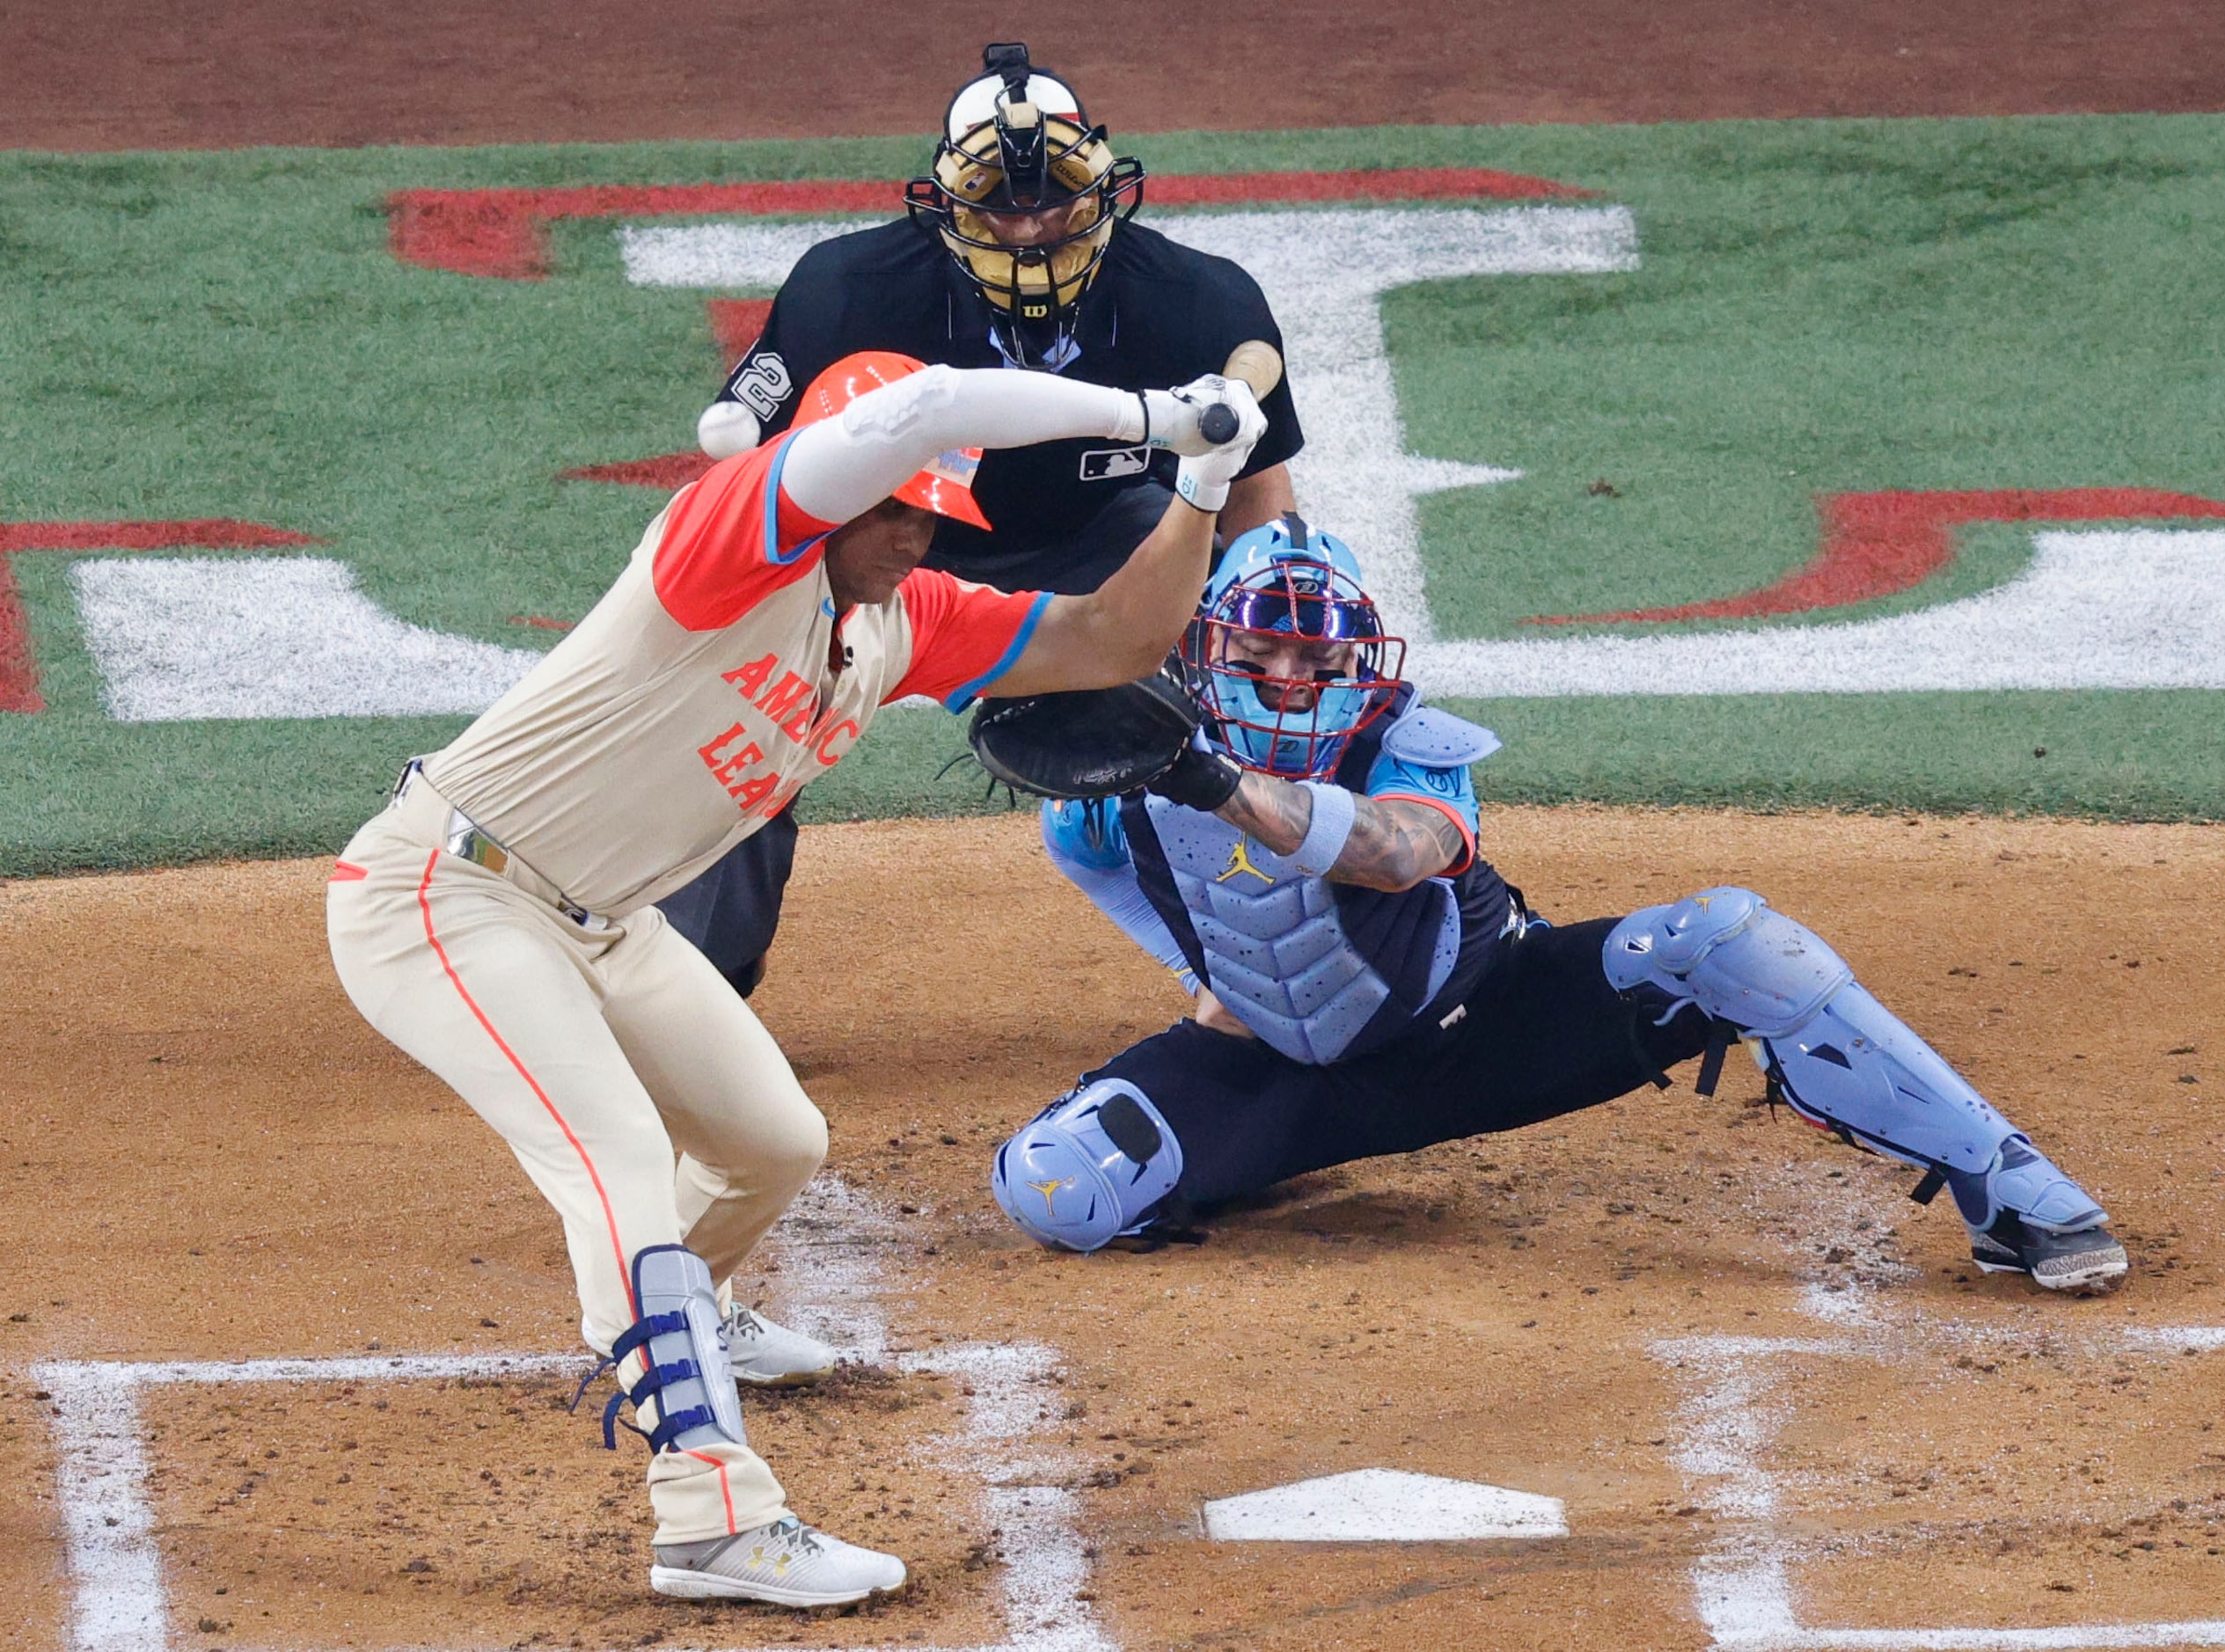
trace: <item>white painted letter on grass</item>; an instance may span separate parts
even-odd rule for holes
[[[85,640],[102,679],[104,701],[112,717],[123,722],[475,713],[491,705],[542,657],[538,653],[448,634],[399,620],[362,592],[348,565],[322,557],[81,559],[70,569]]]
[[[1494,208],[1385,208],[1193,213],[1166,218],[1160,226],[1176,241],[1234,260],[1258,280],[1284,334],[1293,395],[1307,446],[1291,464],[1298,501],[1307,516],[1355,546],[1390,629],[1417,645],[1433,635],[1424,594],[1416,499],[1431,492],[1512,480],[1517,471],[1408,453],[1379,308],[1384,293],[1421,281],[1483,275],[1599,274],[1638,267],[1637,229],[1627,208],[1542,206]],[[630,226],[618,231],[624,266],[634,284],[663,288],[776,289],[811,244],[858,227],[849,223]]]

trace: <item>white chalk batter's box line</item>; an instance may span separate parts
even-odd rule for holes
[[[271,1359],[233,1363],[58,1361],[35,1366],[33,1375],[55,1405],[56,1498],[64,1513],[71,1587],[70,1652],[173,1652],[169,1604],[149,1489],[150,1466],[138,1410],[141,1391],[153,1386],[333,1383],[368,1385],[441,1379],[487,1381],[579,1374],[587,1364],[580,1356],[518,1355]],[[1115,1652],[1082,1597],[1088,1567],[1073,1494],[1050,1483],[1076,1467],[1058,1454],[1026,1451],[1054,1357],[1040,1346],[967,1344],[897,1357],[898,1369],[961,1376],[970,1390],[964,1428],[950,1444],[951,1467],[970,1469],[984,1483],[984,1510],[1002,1533],[1001,1592],[1008,1639],[992,1646],[943,1649],[911,1641],[845,1652]],[[785,1641],[761,1652],[809,1652]],[[760,1652],[737,1645],[721,1652]]]
[[[1826,1339],[1695,1336],[1659,1341],[1649,1351],[1680,1372],[1702,1378],[1683,1407],[1687,1427],[1677,1459],[1689,1478],[1711,1482],[1701,1496],[1717,1517],[1722,1542],[1694,1567],[1697,1612],[1721,1652],[2087,1652],[2088,1648],[2225,1647],[2225,1619],[2057,1626],[2027,1628],[1870,1628],[1807,1626],[1799,1622],[1790,1572],[1797,1550],[1775,1532],[1782,1488],[1761,1459],[1775,1434],[1778,1418],[1767,1399],[1782,1380],[1774,1363],[1787,1355],[1888,1361],[2022,1340],[1974,1327],[1933,1324],[1881,1327],[1870,1334]],[[2095,1353],[2163,1357],[2225,1349],[2225,1327],[2155,1327],[2076,1340]]]

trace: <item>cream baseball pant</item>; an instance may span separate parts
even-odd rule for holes
[[[589,928],[559,911],[551,888],[515,860],[501,873],[448,852],[450,808],[416,773],[399,800],[355,835],[328,885],[327,928],[337,973],[352,1002],[379,1032],[452,1086],[502,1138],[561,1218],[589,1347],[603,1355],[636,1318],[630,1261],[644,1246],[684,1242],[724,1281],[816,1171],[826,1152],[826,1126],[770,1034],[712,965],[651,906]],[[747,1529],[785,1516],[784,1493],[765,1462],[743,1445],[655,1453],[647,1473],[659,1543],[687,1543]],[[629,1385],[641,1374],[639,1353],[620,1371]]]

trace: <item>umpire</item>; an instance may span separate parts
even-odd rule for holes
[[[907,218],[823,241],[805,253],[775,297],[767,325],[698,424],[702,448],[714,458],[745,451],[789,427],[801,388],[837,359],[860,350],[891,350],[957,368],[1014,367],[1130,391],[1184,382],[1222,368],[1233,348],[1249,339],[1283,343],[1259,285],[1235,263],[1195,251],[1131,221],[1141,201],[1145,171],[1136,159],[1116,157],[1065,83],[1031,66],[1024,43],[986,47],[984,70],[953,97],[930,173],[906,186]],[[941,518],[926,566],[1003,588],[1089,593],[1124,561],[1160,519],[1169,497],[1173,462],[1145,449],[1075,440],[985,453],[972,491],[992,529]],[[761,978],[793,859],[797,826],[787,811],[699,879],[660,903],[667,917],[746,997]],[[1225,540],[1277,518],[1295,504],[1285,464],[1303,442],[1285,379],[1262,404],[1270,424],[1220,515]]]

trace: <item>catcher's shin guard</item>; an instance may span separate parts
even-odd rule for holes
[[[718,1304],[707,1264],[683,1245],[648,1246],[635,1254],[633,1265],[635,1299],[642,1317],[613,1342],[611,1359],[618,1364],[623,1385],[626,1358],[638,1351],[646,1365],[641,1378],[612,1397],[603,1414],[605,1444],[614,1449],[618,1407],[629,1401],[646,1427],[626,1424],[647,1439],[653,1451],[695,1449],[717,1442],[746,1445],[738,1395]]]
[[[1987,1230],[2006,1211],[2038,1230],[2068,1233],[2098,1225],[2106,1214],[1924,1042],[1855,981],[1849,967],[1813,932],[1742,888],[1720,888],[1630,914],[1610,932],[1604,947],[1604,972],[1620,991],[1651,985],[1676,999],[1663,1020],[1690,1005],[1738,1029],[1794,1110],[1855,1144],[1923,1169],[1930,1191],[1943,1181],[1972,1229]]]
[[[1040,1244],[1091,1252],[1140,1225],[1175,1186],[1184,1167],[1181,1144],[1165,1119],[1141,1090],[1122,1079],[1100,1079],[1065,1095],[1014,1135],[997,1152],[992,1191],[1006,1215]]]

